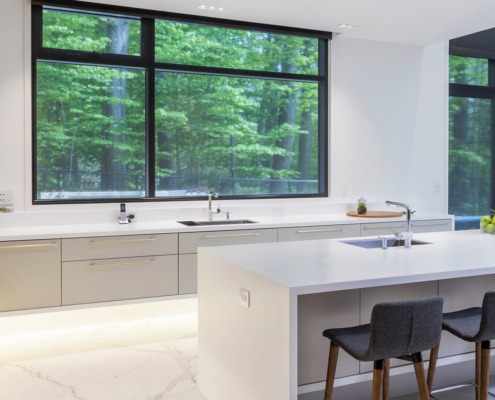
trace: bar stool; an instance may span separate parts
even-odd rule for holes
[[[421,400],[429,400],[429,394],[424,372],[421,352],[433,348],[439,344],[441,335],[443,300],[440,296],[410,301],[378,303],[373,307],[370,324],[346,328],[328,329],[323,332],[323,336],[331,340],[325,394],[325,400],[331,400],[339,348],[344,350],[358,361],[374,361],[372,400],[379,400],[383,396],[383,400],[389,400],[389,358],[398,358],[413,362]]]
[[[475,343],[476,365],[475,374],[476,396],[476,400],[488,400],[490,352],[490,340],[495,339],[495,291],[490,291],[485,293],[481,307],[475,307],[447,313],[443,313],[443,319],[442,328],[463,340]],[[432,392],[432,388],[439,346],[438,346],[431,351],[427,382],[430,395]]]

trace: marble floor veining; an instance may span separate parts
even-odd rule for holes
[[[197,313],[191,313],[172,317],[156,317],[87,325],[81,327],[78,323],[73,327],[67,325],[61,329],[45,329],[41,332],[0,335],[0,349],[2,355],[0,363],[0,399],[21,400],[204,400],[197,388]],[[10,323],[15,323],[17,318],[10,318]],[[6,320],[0,320],[0,324],[5,324]]]
[[[198,360],[197,335],[197,302],[195,298],[146,305],[116,306],[85,310],[74,310],[34,315],[0,317],[0,400],[205,400],[197,388]],[[467,388],[453,392],[439,394],[437,400],[474,400],[474,390]],[[394,400],[418,400],[418,395],[408,395]],[[323,392],[314,394],[303,399],[323,399]],[[368,400],[364,399],[345,399],[350,400]]]

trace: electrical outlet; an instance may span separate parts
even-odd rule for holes
[[[3,205],[13,205],[13,191],[0,191],[0,206]]]
[[[250,308],[250,293],[247,289],[241,288],[239,294],[239,301],[240,305],[246,308]]]

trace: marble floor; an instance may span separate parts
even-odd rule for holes
[[[182,311],[163,316],[160,310],[140,318],[131,315],[129,320],[120,316],[108,322],[101,310],[95,310],[97,317],[91,317],[84,311],[75,314],[86,314],[82,319],[89,322],[69,322],[64,320],[70,312],[55,314],[56,324],[52,321],[55,316],[37,315],[37,322],[28,321],[28,325],[40,324],[41,330],[33,332],[28,328],[20,333],[7,325],[22,324],[31,317],[17,316],[0,319],[0,347],[1,351],[0,376],[0,399],[17,400],[187,400],[204,400],[197,388],[197,325],[196,300],[185,300]],[[121,311],[109,307],[110,316]],[[140,315],[139,310],[134,310],[131,314]],[[60,318],[63,326],[58,326]]]
[[[197,303],[195,298],[181,300],[122,306],[100,307],[80,310],[76,309],[30,315],[14,314],[0,317],[0,400],[206,400],[197,390]],[[474,391],[467,388],[437,395],[437,400],[474,400]],[[409,395],[394,400],[416,400],[419,396]],[[316,394],[310,398],[321,399],[322,395]]]

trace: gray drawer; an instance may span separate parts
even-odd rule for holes
[[[121,236],[99,237],[85,238],[63,239],[62,244],[62,261],[68,261],[95,259],[114,258],[144,256],[158,255],[177,254],[178,246],[178,238],[177,234],[157,234],[155,235],[143,235]]]
[[[110,301],[161,296],[178,294],[178,256],[174,255],[162,256],[94,260],[62,262],[62,304],[66,305]]]
[[[260,243],[277,242],[277,229],[260,229],[258,230],[217,231],[211,232],[199,232],[183,233],[179,234],[179,254],[197,253],[198,247],[203,247],[227,245],[246,244]]]

